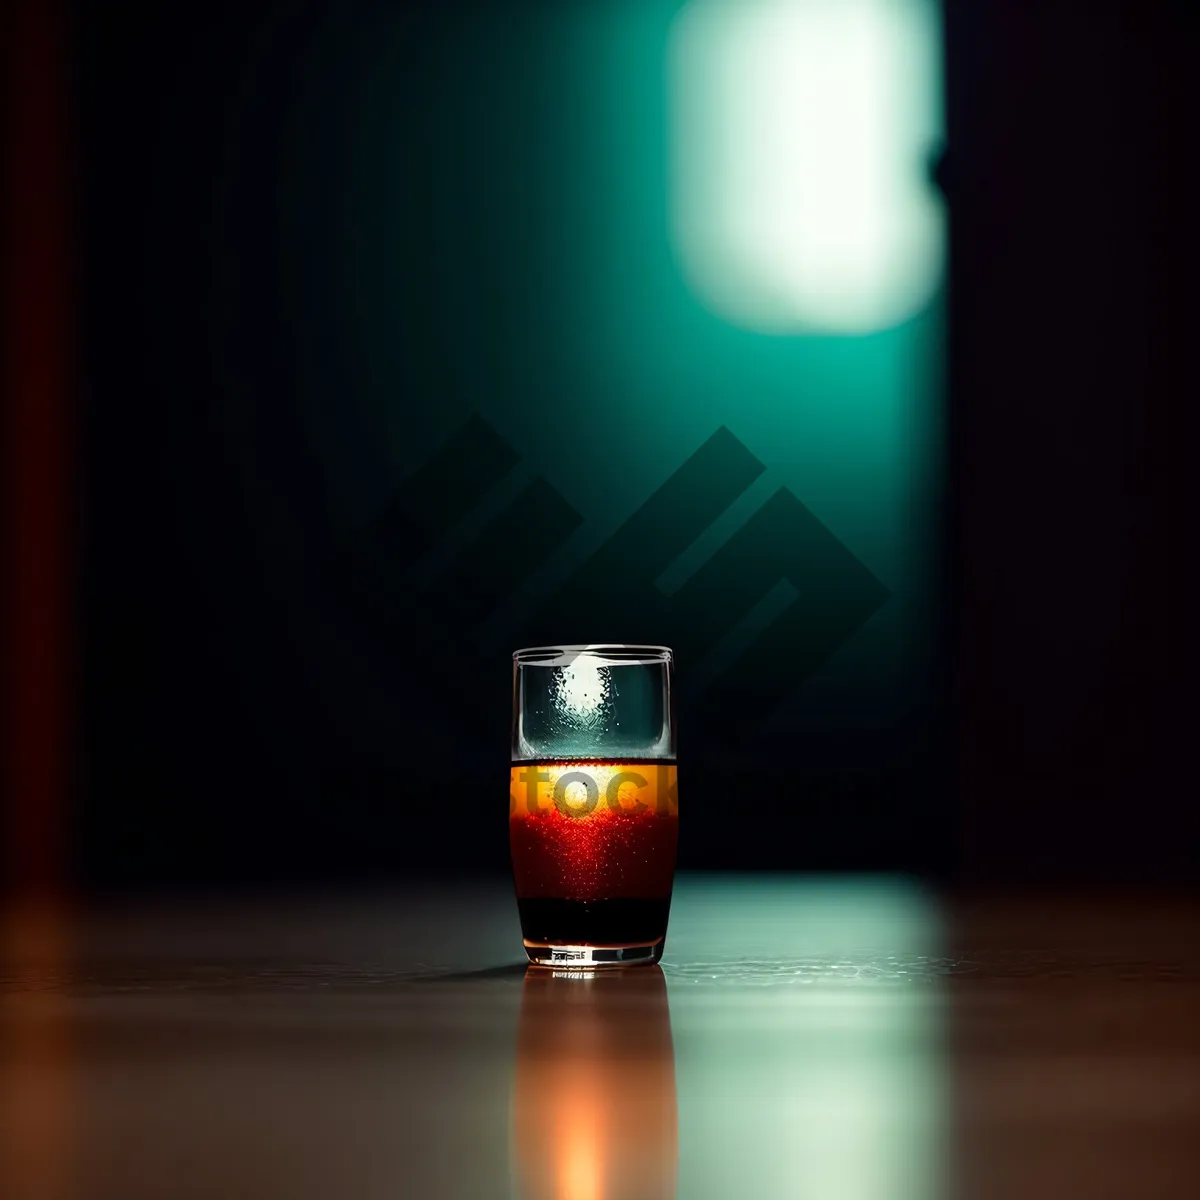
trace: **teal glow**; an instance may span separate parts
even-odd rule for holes
[[[786,1197],[798,1200],[930,1200],[945,1193],[946,1069],[942,1046],[945,998],[940,985],[945,962],[940,915],[935,901],[902,879],[682,877],[677,885],[664,968],[668,978],[679,1103],[680,1197]]]
[[[939,23],[934,0],[694,0],[681,11],[673,26],[667,55],[671,110],[672,236],[682,271],[705,306],[738,326],[769,333],[864,334],[904,322],[928,303],[942,276],[944,232],[940,202],[928,179],[927,162],[940,136]]]
[[[701,290],[679,242],[679,54],[689,21],[716,0],[607,0],[601,4],[521,0],[511,5],[481,5],[465,23],[449,8],[416,38],[405,22],[363,45],[358,87],[342,125],[355,169],[338,188],[348,207],[338,227],[349,243],[335,261],[346,358],[360,373],[352,396],[337,396],[314,418],[313,445],[339,446],[346,403],[369,410],[396,478],[412,470],[476,411],[521,453],[524,471],[546,480],[585,520],[556,556],[535,566],[513,607],[532,603],[576,567],[723,424],[767,467],[763,476],[660,581],[670,594],[782,486],[790,490],[892,592],[892,599],[772,718],[775,732],[846,730],[855,737],[857,770],[908,761],[923,735],[932,698],[942,446],[940,429],[943,340],[940,215],[927,279],[872,332],[800,327],[794,315],[751,324]],[[907,79],[929,105],[927,142],[914,133],[895,147],[919,191],[928,157],[941,143],[938,17],[930,0],[910,0],[925,67],[910,53]],[[814,769],[845,768],[837,739],[813,736],[804,753]],[[763,0],[740,0],[719,12],[758,12]],[[776,612],[768,600],[748,621]]]

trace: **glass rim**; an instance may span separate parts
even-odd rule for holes
[[[528,647],[515,650],[512,657],[516,665],[565,666],[584,656],[612,665],[647,665],[673,662],[673,651],[669,646],[648,644],[595,643],[591,644],[563,644]]]

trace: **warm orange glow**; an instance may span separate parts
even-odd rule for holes
[[[524,1200],[674,1200],[678,1154],[674,1062],[665,980],[657,967],[638,969],[590,978],[556,978],[551,972],[533,967],[526,981],[522,1005],[513,1121],[515,1159],[520,1172]]]
[[[639,805],[656,814],[678,816],[678,791],[676,764],[651,761],[579,761],[575,762],[512,763],[510,773],[510,818],[555,811],[555,790],[568,776],[587,775],[595,785],[596,803],[590,815],[584,812],[589,803],[589,791],[582,781],[569,781],[561,785],[560,800],[578,820],[600,819],[612,809],[608,796],[611,788],[614,800],[627,815],[642,811]]]
[[[556,1164],[558,1171],[558,1195],[564,1200],[603,1200],[606,1190],[604,1184],[603,1131],[597,1127],[599,1114],[590,1110],[589,1101],[595,1097],[586,1090],[573,1095],[568,1091],[559,1093],[565,1101],[565,1108],[560,1114],[554,1140],[562,1148]]]
[[[0,1074],[0,1157],[12,1195],[58,1200],[68,1194],[70,1048],[68,1042],[67,1001],[59,986],[67,964],[67,929],[65,913],[56,908],[40,907],[11,911],[0,927],[0,970],[10,981],[0,1002],[0,1024],[4,1035],[0,1053],[7,1066]]]

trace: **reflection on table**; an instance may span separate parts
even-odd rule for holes
[[[13,925],[0,940],[0,1197],[9,1200],[209,1200],[213,1197],[518,1200],[732,1200],[932,1200],[1135,1196],[1190,1200],[1200,1191],[1200,904],[1190,897],[962,897],[943,903],[903,879],[681,877],[677,885],[663,969],[640,967],[581,978],[526,971],[510,883],[459,885],[381,896],[242,899],[65,912],[48,921]]]
[[[946,1138],[942,921],[940,908],[926,890],[908,880],[883,878],[765,878],[682,881],[664,965],[671,993],[680,1101],[680,1197],[787,1197],[791,1200],[934,1200],[943,1194]]]
[[[675,1069],[666,981],[657,965],[576,973],[530,968],[523,984],[513,1106],[513,1156],[522,1200],[671,1200],[676,1196],[678,1145]]]

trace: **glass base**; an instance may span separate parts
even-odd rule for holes
[[[592,970],[599,968],[624,967],[657,963],[661,958],[665,942],[665,937],[654,942],[627,946],[543,945],[524,941],[526,953],[529,960],[533,965],[570,970]]]

